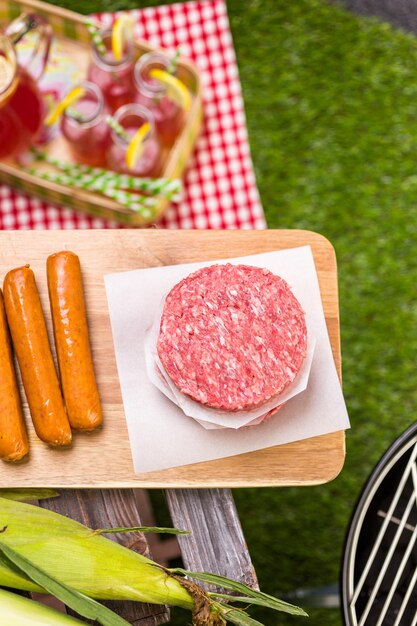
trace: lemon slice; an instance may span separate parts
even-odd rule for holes
[[[168,72],[157,68],[150,70],[149,76],[160,82],[165,86],[168,97],[174,101],[178,106],[186,111],[188,111],[191,105],[191,96],[189,91],[183,82]]]
[[[142,154],[144,149],[144,140],[148,134],[151,128],[150,122],[145,122],[138,130],[135,134],[131,140],[127,149],[126,156],[126,163],[129,169],[134,169],[135,165]]]
[[[85,89],[82,87],[75,87],[65,96],[63,100],[56,105],[49,114],[45,122],[46,126],[51,126],[56,123],[61,116],[68,107],[78,101],[85,93]]]
[[[119,61],[122,59],[126,42],[131,42],[133,39],[134,21],[132,17],[128,15],[123,15],[117,19],[112,30],[112,50],[115,60]]]

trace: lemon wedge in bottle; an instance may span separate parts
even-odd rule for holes
[[[130,15],[122,15],[115,21],[112,31],[112,51],[116,61],[120,61],[123,57],[124,50],[126,43],[133,42],[134,20]]]
[[[126,163],[129,169],[133,170],[136,164],[143,152],[144,148],[144,142],[151,128],[149,121],[143,124],[133,136],[128,146],[126,153]]]
[[[161,69],[155,68],[150,70],[149,76],[163,84],[166,88],[166,92],[169,98],[185,111],[188,111],[191,105],[191,96],[189,91],[182,81],[181,81],[170,73]]]
[[[56,123],[61,116],[67,108],[79,100],[85,93],[85,89],[82,87],[74,87],[64,98],[64,99],[55,106],[46,118],[45,123],[47,126],[51,126]]]

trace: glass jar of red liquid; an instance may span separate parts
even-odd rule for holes
[[[109,111],[100,88],[93,83],[87,81],[79,85],[84,91],[83,97],[66,109],[61,119],[60,127],[62,133],[69,145],[72,155],[76,161],[97,167],[103,167],[106,163],[106,153],[110,143],[110,128],[106,121]]]
[[[161,147],[155,132],[154,120],[151,113],[145,108],[136,104],[130,104],[122,107],[115,113],[114,118],[126,131],[127,137],[121,137],[112,129],[111,136],[112,144],[108,152],[108,166],[113,170],[123,173],[144,177],[155,177],[160,174],[162,166]],[[150,129],[143,142],[143,150],[132,169],[129,169],[126,160],[126,156],[130,141],[141,126],[146,123],[149,123]]]
[[[161,69],[169,72],[170,59],[164,54],[157,52],[149,52],[140,57],[135,65],[134,74],[136,89],[135,102],[148,108],[154,116],[156,129],[161,142],[166,146],[171,146],[175,141],[179,135],[184,125],[186,117],[186,112],[167,95],[166,87],[162,83],[155,79],[150,77],[149,73],[153,69]]]
[[[34,14],[23,14],[11,23],[5,34],[0,34],[0,158],[19,156],[35,143],[41,132],[46,111],[44,102],[36,82],[43,73],[48,57],[52,33],[50,27],[43,18]],[[14,45],[31,30],[39,30],[38,39],[33,52],[25,66],[18,63]]]
[[[132,45],[128,42],[125,48],[123,57],[118,62],[114,57],[111,46],[111,30],[99,33],[107,52],[103,56],[93,42],[92,53],[92,59],[88,69],[87,78],[89,81],[98,85],[102,91],[106,102],[112,113],[122,106],[133,101],[135,93],[133,74],[134,62]]]

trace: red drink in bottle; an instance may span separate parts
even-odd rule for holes
[[[5,85],[0,83],[0,158],[9,157],[15,157],[23,153],[33,144],[40,134],[44,115],[44,104],[35,82],[23,68],[17,67],[11,83]]]
[[[140,57],[135,66],[134,71],[136,90],[135,102],[144,106],[150,109],[154,117],[156,130],[161,142],[168,147],[173,144],[179,135],[184,125],[186,117],[185,111],[175,102],[170,98],[164,85],[160,82],[150,77],[149,72],[154,69],[160,69],[168,71],[170,60],[166,55],[158,52],[149,52]]]
[[[132,46],[128,44],[120,61],[116,60],[111,49],[111,31],[104,31],[100,35],[103,42],[106,48],[106,54],[102,55],[95,44],[93,42],[92,55],[92,59],[88,69],[88,80],[98,85],[102,91],[106,102],[112,113],[125,104],[133,101],[135,90],[133,78],[133,66],[134,68]]]
[[[101,167],[106,164],[106,152],[110,144],[110,129],[105,120],[110,111],[105,104],[102,92],[96,84],[86,82],[80,85],[84,90],[84,95],[74,104],[67,108],[61,120],[61,131],[68,143],[75,160],[92,166]]]
[[[121,137],[113,129],[111,134],[112,144],[108,152],[108,164],[110,168],[116,171],[143,177],[157,177],[160,173],[162,164],[161,159],[161,148],[154,129],[154,122],[151,113],[146,109],[136,104],[122,106],[114,115],[114,119],[122,126],[128,137]],[[141,126],[146,123],[149,123],[150,129],[143,143],[143,149],[141,154],[132,168],[127,166],[126,156],[130,141]]]
[[[41,133],[45,111],[45,105],[40,92],[37,86],[36,79],[42,75],[47,61],[51,39],[51,29],[43,18],[34,14],[23,14],[11,23],[6,31],[6,35],[0,34],[0,158],[11,157],[17,157],[33,145]],[[28,32],[39,28],[39,35],[37,43],[25,68],[18,64],[14,46]]]

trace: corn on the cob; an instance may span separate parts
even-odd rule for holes
[[[133,600],[151,603],[168,604],[192,610],[194,626],[224,626],[227,621],[240,626],[262,626],[246,614],[243,610],[228,606],[221,601],[223,594],[205,593],[200,586],[184,577],[185,576],[215,584],[240,593],[242,597],[234,598],[239,602],[260,604],[273,609],[299,615],[306,615],[301,609],[272,597],[220,576],[185,571],[180,569],[167,570],[145,557],[105,538],[81,524],[56,513],[17,501],[4,499],[0,489],[0,586],[12,587],[25,590],[45,592],[45,590],[29,580],[30,576],[51,591],[50,586],[51,579],[55,579],[55,586],[61,584],[71,596],[71,589],[95,599]],[[5,496],[19,497],[19,493],[3,494]]]
[[[0,624],[10,626],[81,626],[85,623],[48,607],[39,603],[0,589]]]
[[[101,536],[93,533],[90,529],[68,518],[35,506],[0,498],[0,528],[7,528],[1,535],[1,541],[71,587],[97,599],[126,599],[161,604],[171,604],[192,610],[194,604],[190,595],[175,578],[149,559]],[[40,590],[36,586],[12,572],[0,560],[0,585],[29,590]]]

